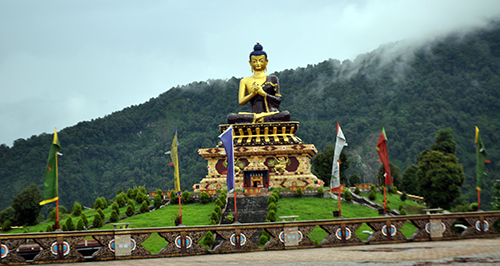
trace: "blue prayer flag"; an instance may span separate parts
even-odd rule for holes
[[[235,186],[234,174],[235,176],[234,167],[234,153],[233,132],[233,128],[231,124],[220,136],[219,134],[219,138],[222,142],[223,146],[224,146],[227,158],[227,182],[226,180],[228,191],[231,193]]]

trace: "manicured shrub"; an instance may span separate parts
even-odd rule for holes
[[[298,189],[297,187],[296,193],[297,197],[302,197],[303,193],[302,189],[299,187]]]
[[[210,219],[215,220],[217,225],[220,219],[220,215],[214,210],[215,211],[212,211]]]
[[[140,185],[139,190],[141,193],[146,195],[147,194],[147,190],[146,190],[145,186],[141,186]]]
[[[128,189],[126,194],[129,199],[134,198],[135,198],[136,194],[136,190],[135,192],[132,188],[130,188]]]
[[[192,201],[191,194],[189,191],[184,191],[183,193],[182,191],[181,197],[182,203],[190,203]]]
[[[96,198],[94,204],[94,209],[102,209],[102,205],[101,198]]]
[[[176,204],[174,203],[178,203],[178,196],[176,196],[174,191],[172,190],[170,193],[170,199],[171,203]]]
[[[89,223],[87,218],[85,214],[83,212],[80,216],[80,218],[83,222],[85,227],[88,227]]]
[[[117,214],[119,217],[120,213],[119,206],[117,202],[115,201],[112,205],[112,210],[114,210]]]
[[[215,205],[221,207],[219,208],[223,208],[225,206],[222,202],[220,198],[219,198],[215,201]]]
[[[62,226],[61,227],[63,231],[68,231],[68,229],[66,225],[67,224],[62,224]]]
[[[101,199],[101,205],[103,210],[108,208],[109,206],[106,199],[103,197],[99,198]]]
[[[201,192],[200,197],[200,203],[205,204],[209,203],[210,202],[210,198],[209,194],[205,192]]]
[[[373,185],[370,185],[370,191],[375,191],[375,193],[377,189],[375,184],[371,184]]]
[[[374,201],[376,198],[376,192],[375,190],[371,190],[368,196],[368,197],[370,201]]]
[[[77,223],[76,230],[84,230],[84,223],[82,219],[80,218]]]
[[[100,215],[102,220],[106,219],[105,218],[105,216],[102,210],[101,209],[97,209],[97,213]]]
[[[220,206],[216,205],[214,209],[215,212],[220,216],[222,213],[222,208],[221,210]]]
[[[47,225],[46,232],[53,232],[53,230],[52,225],[48,224],[50,225]]]
[[[353,197],[348,188],[345,188],[344,193],[344,199],[348,201],[352,200],[353,198]]]
[[[263,246],[264,245],[269,241],[267,237],[263,234],[259,239],[259,246]]]
[[[115,199],[115,201],[118,205],[120,208],[125,206],[127,202],[128,198],[126,194],[122,192],[123,193],[118,194]]]
[[[271,194],[268,199],[267,202],[268,206],[270,203],[275,203],[277,202],[276,197],[272,194]]]
[[[276,216],[275,218],[276,213],[277,212],[273,210],[269,210],[267,214],[266,220],[268,220],[272,222],[275,222],[276,220]]]
[[[405,201],[407,200],[407,195],[404,191],[400,197],[400,200],[404,202]]]
[[[162,204],[162,196],[160,194],[156,194],[154,198],[154,206],[155,208],[159,208]]]
[[[268,205],[268,210],[275,210],[273,211],[277,212],[277,207],[276,203],[272,202]]]
[[[68,217],[66,221],[65,220],[66,229],[68,229],[64,231],[73,231],[75,230],[75,226],[73,222],[71,217]]]
[[[7,220],[3,223],[2,228],[2,232],[6,232],[11,230],[11,228],[12,224],[10,220]]]
[[[400,215],[406,215],[406,211],[403,209],[402,209],[398,212],[400,212]]]
[[[318,187],[317,193],[320,198],[324,197],[323,196],[323,189],[321,186],[319,189]]]
[[[94,216],[93,224],[94,228],[101,228],[103,224],[103,221],[100,214],[96,213]]]
[[[221,193],[218,199],[220,199],[221,203],[222,201],[223,206],[225,206],[227,202],[226,197],[227,197],[226,194],[222,193]]]
[[[203,244],[210,247],[214,242],[214,240],[213,233],[210,231],[208,231],[204,237]]]
[[[142,203],[144,200],[144,198],[146,195],[140,191],[139,190],[139,194],[138,192],[135,198],[135,201],[138,203]]]
[[[119,220],[119,216],[117,212],[113,209],[111,212],[110,217],[110,221],[113,222],[117,222]]]
[[[73,210],[72,215],[76,217],[80,216],[82,212],[82,206],[77,202],[75,202],[73,208]]]
[[[147,201],[143,201],[142,205],[141,203],[140,211],[141,213],[145,213],[149,212],[149,206]]]
[[[133,216],[135,212],[133,205],[128,205],[126,212],[126,215],[129,217]]]
[[[360,194],[360,190],[359,187],[355,187],[354,193],[358,195]]]

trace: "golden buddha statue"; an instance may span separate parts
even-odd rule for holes
[[[237,114],[233,113],[229,114],[227,120],[228,124],[243,123],[281,122],[290,121],[290,113],[287,111],[279,111],[279,106],[281,102],[281,91],[279,79],[275,76],[266,74],[268,61],[266,52],[263,51],[263,47],[257,42],[252,53],[250,53],[250,59],[249,63],[252,68],[253,75],[242,79],[239,86],[239,104],[244,105],[250,102],[250,112],[241,112]]]

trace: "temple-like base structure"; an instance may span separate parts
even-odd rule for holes
[[[318,152],[313,144],[303,144],[301,140],[294,135],[299,126],[299,122],[283,122],[281,123],[237,124],[233,125],[234,134],[235,180],[235,187],[244,191],[246,195],[258,195],[262,189],[277,188],[289,188],[293,190],[299,187],[303,189],[307,187],[323,187],[324,182],[311,173],[311,158]],[[199,183],[194,185],[195,191],[204,191],[214,195],[218,191],[226,188],[227,161],[224,149],[220,143],[217,148],[199,149],[198,153],[208,161],[207,169],[209,174]],[[220,125],[221,132],[227,129],[230,125]]]

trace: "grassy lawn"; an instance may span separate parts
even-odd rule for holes
[[[301,197],[303,198],[282,198],[277,202],[278,211],[276,215],[278,221],[280,221],[279,216],[299,215],[297,221],[323,220],[333,219],[332,211],[338,208],[338,201],[333,199],[327,198]],[[174,214],[179,211],[179,207],[176,203],[172,205],[168,205],[156,211],[133,216],[119,221],[121,223],[132,223],[129,228],[174,227]],[[182,204],[183,224],[189,226],[208,225],[211,213],[214,209],[215,203],[211,202],[207,204],[196,203],[195,204]],[[357,204],[342,202],[342,218],[354,218],[375,217],[379,216],[377,211]],[[143,243],[144,247],[154,254],[158,253],[168,243],[155,232]],[[399,204],[406,208],[413,205],[416,208],[423,208],[423,206],[409,200],[402,202],[397,194],[387,194],[390,208],[399,209]],[[327,236],[326,232],[318,226],[308,235],[311,240],[318,244]],[[408,239],[417,230],[411,223],[407,223],[403,227],[401,231]],[[355,233],[361,240],[366,241],[369,235],[361,232],[366,230],[371,231],[373,230],[364,223]],[[34,232],[45,231],[48,224],[54,224],[45,220],[44,222],[34,226],[29,226],[29,232]],[[97,211],[93,210],[82,210],[91,225]],[[105,215],[105,220],[109,219],[112,209],[110,207],[102,211]],[[60,225],[64,224],[66,219],[71,215],[67,214],[60,214]],[[8,233],[23,233],[27,228],[17,228],[9,231]],[[104,225],[101,229],[113,229],[112,225],[109,223]],[[378,192],[376,202],[383,199],[383,195]],[[126,207],[120,208],[120,215],[125,215]],[[73,223],[77,224],[79,217],[72,217]],[[135,204],[135,211],[140,210],[140,204]]]

